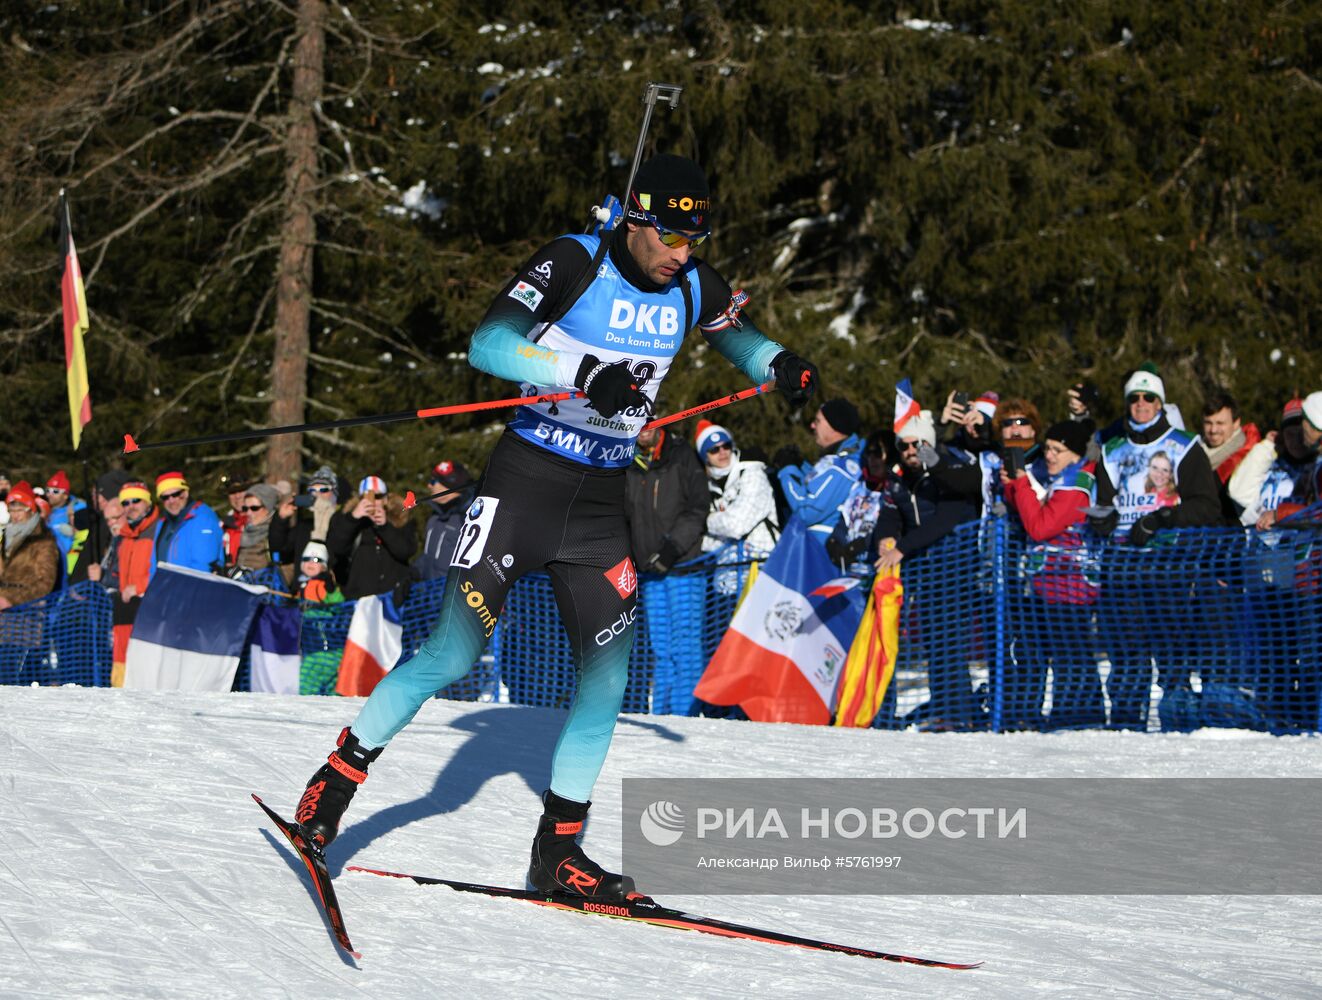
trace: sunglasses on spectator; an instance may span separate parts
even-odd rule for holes
[[[147,502],[144,499],[140,498],[130,498],[122,501],[122,505],[139,504],[143,504]]]
[[[1154,394],[1143,392],[1136,392],[1129,395],[1128,400],[1129,403],[1138,402],[1155,403],[1160,401],[1159,397]]]
[[[315,493],[328,494],[333,492],[332,488],[328,486],[311,486],[308,490],[309,493]]]
[[[173,500],[185,496],[185,491],[181,490],[177,490],[167,493],[161,494],[160,500],[167,501]]]
[[[728,443],[722,443],[712,446],[709,450],[713,452],[724,451],[732,451],[732,445]]]
[[[257,512],[265,509],[263,505],[258,504],[256,505],[244,505],[241,509],[248,512]]]
[[[52,494],[64,494],[68,492],[62,488],[52,487],[46,487],[46,492]]]
[[[302,562],[307,563],[325,564],[325,561],[318,557],[303,557]]]
[[[901,441],[897,443],[898,448],[901,453],[911,450],[916,450],[919,446],[919,441]]]
[[[1028,418],[1022,416],[1008,417],[1002,421],[1002,426],[1026,426],[1031,425],[1032,421]]]

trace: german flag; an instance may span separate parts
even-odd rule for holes
[[[88,375],[84,349],[83,335],[89,328],[84,286],[71,230],[67,196],[61,189],[59,200],[60,243],[63,260],[61,281],[67,386],[74,451],[79,446],[82,429],[91,419],[91,408]]]

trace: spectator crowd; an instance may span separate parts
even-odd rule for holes
[[[1016,640],[1017,682],[1005,711],[1012,727],[1146,726],[1151,652],[1142,629],[1118,629],[1105,682],[1074,640],[1093,618],[1142,620],[1145,595],[1100,574],[1090,553],[1102,539],[1135,554],[1164,544],[1163,529],[1236,525],[1263,533],[1318,499],[1322,481],[1322,391],[1283,401],[1278,417],[1266,431],[1245,421],[1233,396],[1217,389],[1200,402],[1198,425],[1188,427],[1153,365],[1131,371],[1113,391],[1080,381],[1049,402],[951,390],[939,413],[917,408],[897,423],[869,429],[851,400],[830,398],[812,413],[809,426],[818,453],[808,460],[792,445],[772,457],[739,445],[726,427],[701,419],[691,437],[671,427],[644,431],[626,477],[626,508],[638,571],[657,579],[694,560],[716,560],[710,586],[732,600],[739,589],[736,565],[768,556],[788,519],[797,516],[845,574],[863,578],[895,566],[925,572],[922,555],[958,527],[987,515],[1007,515],[1026,538],[1034,628]],[[30,602],[82,581],[98,581],[113,597],[115,683],[119,682],[133,620],[160,563],[265,582],[312,605],[332,604],[444,577],[478,482],[460,462],[445,459],[430,469],[420,515],[376,473],[348,480],[324,464],[299,484],[265,482],[241,470],[227,473],[207,492],[226,499],[214,508],[196,495],[186,470],[168,469],[149,479],[119,469],[100,474],[84,500],[61,469],[38,485],[0,475],[0,610]],[[976,728],[978,695],[965,668],[929,679],[929,699],[906,721],[936,728]],[[936,665],[938,644],[957,642],[975,619],[973,580],[945,579],[926,595],[952,611],[948,627],[921,629],[912,639]],[[1295,665],[1305,723],[1316,722],[1317,670]],[[1157,665],[1166,692],[1188,687],[1185,666]],[[701,664],[701,652],[678,640],[657,656]],[[1049,716],[1043,709],[1048,670],[1052,679]],[[643,587],[644,607],[663,599]],[[1048,424],[1041,414],[1054,407],[1060,418]]]

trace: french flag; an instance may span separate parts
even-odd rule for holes
[[[250,685],[251,691],[283,694],[299,694],[300,688],[302,610],[295,606],[263,605],[260,609],[254,624],[250,652],[251,678]]]
[[[399,662],[403,649],[401,616],[390,593],[358,598],[350,624],[336,685],[336,693],[343,696],[368,696],[382,678]]]
[[[741,603],[694,693],[697,698],[718,705],[738,704],[755,721],[829,724],[835,704],[837,686],[850,644],[862,618],[866,597],[856,579],[840,579],[821,542],[811,537],[799,517],[790,518],[780,540]]]
[[[127,647],[124,688],[156,690],[230,691],[253,618],[266,587],[250,585],[168,563],[160,563],[142,601]]]
[[[905,378],[896,384],[896,393],[894,427],[894,433],[899,434],[907,422],[920,414],[920,406],[914,397],[910,378]]]

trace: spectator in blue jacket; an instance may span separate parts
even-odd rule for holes
[[[167,471],[156,478],[156,495],[162,506],[162,515],[155,532],[155,563],[165,562],[206,572],[222,570],[225,562],[223,529],[218,515],[205,503],[191,499],[188,484],[180,471]]]
[[[72,494],[70,481],[64,470],[58,470],[48,481],[45,488],[45,497],[52,510],[46,519],[47,526],[54,537],[60,552],[60,580],[64,581],[76,558],[76,554],[71,558],[71,552],[80,548],[91,522],[86,502]]]
[[[862,477],[861,457],[863,442],[857,433],[861,425],[858,411],[847,399],[837,398],[824,402],[810,425],[822,455],[813,466],[801,461],[796,449],[782,449],[775,464],[784,465],[777,474],[789,509],[806,524],[810,533],[824,545],[841,516],[840,509]]]

